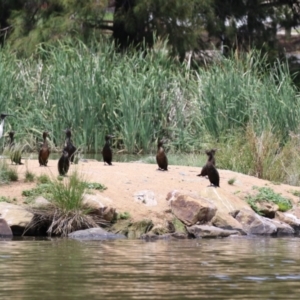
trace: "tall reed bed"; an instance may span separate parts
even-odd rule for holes
[[[64,137],[63,129],[69,127],[73,129],[75,143],[88,151],[99,151],[102,147],[105,134],[110,133],[115,135],[114,146],[131,153],[140,152],[149,153],[155,149],[157,139],[163,137],[168,140],[169,147],[174,150],[193,152],[206,147],[207,143],[213,139],[218,139],[237,129],[245,129],[248,123],[252,124],[255,131],[261,132],[267,126],[280,135],[280,142],[285,142],[288,131],[296,131],[299,123],[300,99],[292,82],[286,65],[267,66],[263,58],[253,52],[244,57],[218,60],[207,67],[192,70],[185,64],[180,64],[167,57],[165,48],[147,53],[134,51],[120,54],[115,51],[112,43],[101,42],[93,50],[79,43],[75,46],[67,44],[40,50],[39,54],[28,59],[20,60],[4,50],[0,52],[0,110],[13,113],[17,117],[7,120],[7,129],[11,127],[22,137],[33,142],[44,130],[48,130],[57,146],[62,146]]]

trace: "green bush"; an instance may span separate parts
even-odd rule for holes
[[[259,192],[255,194],[257,195],[246,197],[247,201],[252,208],[254,210],[259,213],[259,211],[256,204],[262,201],[271,202],[279,206],[279,211],[280,211],[284,212],[292,208],[292,204],[290,199],[284,197],[280,194],[276,193],[271,189],[267,187],[254,187],[252,188],[256,190]]]

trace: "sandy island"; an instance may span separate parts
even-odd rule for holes
[[[77,169],[84,177],[87,181],[103,183],[107,188],[104,192],[94,191],[95,196],[99,196],[103,204],[109,206],[116,208],[117,212],[129,212],[132,218],[136,221],[143,219],[161,220],[165,219],[169,207],[166,197],[167,193],[175,189],[180,191],[196,193],[204,189],[209,185],[209,181],[205,178],[196,176],[200,172],[200,168],[194,167],[171,165],[169,167],[169,171],[158,171],[156,164],[148,164],[136,162],[128,163],[114,162],[112,166],[106,166],[101,162],[94,160],[88,160],[84,161],[80,161],[78,165],[72,165],[68,174]],[[300,191],[300,187],[297,187],[284,184],[275,184],[271,182],[231,171],[219,169],[220,177],[220,189],[225,190],[228,195],[235,195],[242,199],[250,193],[253,193],[253,186],[267,186],[286,197],[290,198],[295,204],[299,202],[299,197],[294,196],[291,191]],[[50,160],[47,167],[40,167],[37,160],[27,160],[24,165],[17,166],[13,165],[12,167],[17,169],[19,176],[19,181],[0,186],[0,196],[4,196],[17,199],[14,203],[19,204],[23,204],[25,199],[22,195],[22,191],[30,189],[36,186],[36,183],[25,183],[25,175],[26,169],[38,176],[42,174],[47,174],[55,177],[58,175],[57,166],[57,160]],[[146,205],[140,201],[135,200],[134,195],[144,190],[148,190],[153,191],[156,205]],[[228,185],[228,179],[236,178],[233,185]]]

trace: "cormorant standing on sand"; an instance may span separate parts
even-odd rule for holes
[[[157,170],[168,171],[168,160],[164,150],[163,145],[164,141],[163,140],[159,140],[158,142],[156,158],[157,163],[159,168]]]
[[[105,141],[106,141],[102,151],[102,153],[104,164],[104,166],[106,162],[108,165],[112,165],[112,150],[110,146],[110,139],[114,137],[115,136],[110,135],[106,135],[105,137]]]
[[[62,156],[60,158],[58,162],[58,170],[60,175],[62,176],[66,175],[68,171],[70,166],[70,162],[68,152],[65,150],[63,150]]]
[[[217,150],[218,149],[213,148],[215,149],[207,150],[204,152],[207,154],[208,158],[207,162],[211,162],[215,167],[216,165],[215,160],[215,156],[214,156]]]
[[[65,146],[63,150],[67,152],[68,154],[69,160],[70,160],[72,164],[74,160],[74,155],[76,151],[76,147],[73,144],[71,140],[71,130],[69,129],[65,129],[67,130],[64,130],[66,134]]]
[[[196,176],[208,176],[208,178],[210,182],[210,186],[219,187],[220,179],[218,171],[215,167],[215,162],[214,155],[216,151],[216,149],[211,149],[210,151],[206,151],[206,153],[208,156],[208,160],[205,166],[202,168],[201,173]]]
[[[39,158],[38,156],[40,166],[47,166],[48,160],[50,153],[50,149],[47,141],[48,133],[49,132],[45,131],[43,133],[43,140],[44,140],[42,145],[39,151]]]
[[[2,138],[4,130],[5,117],[8,116],[12,116],[9,114],[1,113],[0,116],[1,123],[0,124],[0,138]]]

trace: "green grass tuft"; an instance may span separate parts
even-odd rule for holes
[[[234,178],[232,178],[228,180],[228,184],[231,185],[233,185],[235,183],[236,179]]]
[[[258,213],[260,213],[257,206],[257,202],[265,201],[274,203],[274,204],[278,205],[280,211],[284,212],[292,208],[292,203],[290,199],[284,197],[280,194],[274,192],[271,188],[265,187],[254,187],[252,188],[258,191],[255,196],[248,196],[246,199],[248,203],[252,208],[252,209]]]
[[[35,175],[31,172],[27,170],[26,169],[25,176],[25,182],[34,182],[35,178]]]
[[[94,227],[98,227],[99,224],[107,225],[107,221],[103,220],[101,215],[98,214],[93,208],[89,207],[83,203],[83,197],[86,189],[90,187],[103,189],[104,185],[92,183],[91,185],[81,177],[77,171],[75,171],[67,178],[63,178],[63,180],[52,180],[48,183],[41,183],[35,188],[27,191],[23,191],[23,195],[32,198],[42,195],[51,203],[47,207],[33,208],[31,209],[35,215],[34,222],[29,226],[41,226],[41,224],[49,224],[48,233],[56,235],[66,236],[72,231]]]

